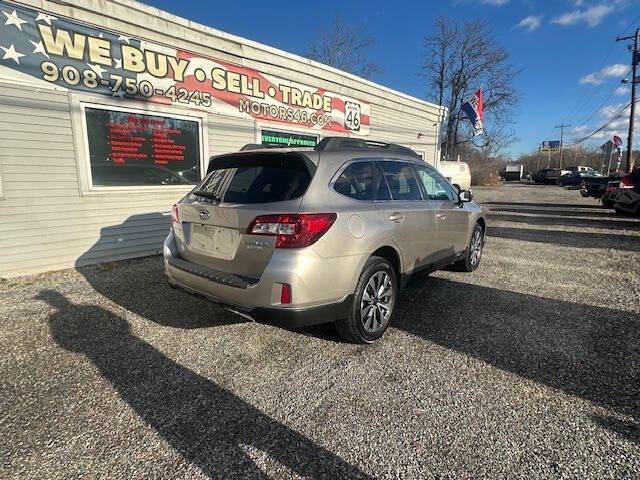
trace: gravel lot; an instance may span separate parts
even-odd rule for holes
[[[154,257],[1,282],[0,292],[0,478],[328,478],[640,478],[640,220],[618,217],[572,190],[519,184],[476,189],[477,200],[490,209],[490,235],[481,268],[474,274],[439,272],[413,282],[402,294],[394,325],[380,343],[365,347],[342,343],[330,325],[290,332],[245,321],[206,302],[166,287],[159,257]]]

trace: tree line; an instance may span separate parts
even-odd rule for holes
[[[483,20],[461,21],[442,16],[435,19],[434,31],[423,40],[423,60],[415,72],[423,78],[425,83],[425,98],[437,104],[448,108],[449,114],[443,126],[442,146],[443,159],[456,159],[458,155],[471,163],[472,170],[476,162],[505,160],[504,151],[516,138],[513,128],[513,111],[518,102],[519,95],[513,83],[519,72],[512,64],[509,51],[498,43],[489,24]],[[368,79],[383,70],[380,65],[370,60],[370,53],[375,41],[360,28],[348,25],[338,17],[331,28],[320,32],[310,45],[306,57]],[[461,112],[461,107],[480,87],[484,92],[484,120],[485,134],[474,137],[472,126]]]

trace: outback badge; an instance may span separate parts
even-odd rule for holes
[[[210,215],[210,212],[207,210],[202,210],[199,212],[199,216],[202,220],[206,220],[209,219]]]

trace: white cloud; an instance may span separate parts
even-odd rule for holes
[[[629,67],[623,64],[615,64],[602,68],[600,71],[589,74],[581,78],[580,81],[581,84],[586,84],[599,85],[603,83],[607,78],[618,77],[622,77],[628,73]]]
[[[590,137],[589,141],[603,142],[617,135],[624,139],[628,132],[630,112],[628,108],[618,119],[610,120],[616,115],[625,107],[629,104],[627,103],[621,103],[607,106],[600,109],[598,119],[587,125],[581,125],[573,129],[572,132],[574,139],[579,139],[589,135],[604,124],[607,124],[602,130]],[[640,117],[635,121],[635,129],[640,128]]]
[[[615,89],[615,95],[621,96],[625,95],[625,96],[630,94],[630,88],[626,86],[621,85]]]
[[[584,9],[577,8],[579,9],[569,12],[567,12],[551,20],[551,23],[567,26],[574,25],[580,23],[585,23],[590,27],[594,27],[600,24],[606,16],[607,16],[615,10],[615,4],[619,3],[614,1],[610,4],[601,3],[603,4],[594,5]]]
[[[522,19],[515,27],[523,28],[530,32],[534,31],[541,26],[542,20],[542,15],[537,16],[529,16]]]
[[[501,6],[506,4],[509,3],[510,0],[480,0],[480,3],[485,4],[497,6]]]
[[[603,119],[608,120],[615,116],[620,110],[626,106],[625,102],[619,104],[609,105],[604,107],[599,111],[600,115]]]

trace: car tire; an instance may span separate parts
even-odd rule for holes
[[[480,224],[476,223],[473,230],[469,244],[464,254],[464,258],[453,264],[453,270],[463,272],[473,272],[479,267],[482,255],[484,244],[484,230]]]
[[[389,326],[397,299],[399,285],[396,273],[390,262],[384,258],[374,256],[368,259],[359,278],[355,291],[354,298],[348,317],[335,322],[336,328],[340,336],[348,342],[360,344],[368,344],[380,339]],[[381,289],[386,286],[386,290]]]

